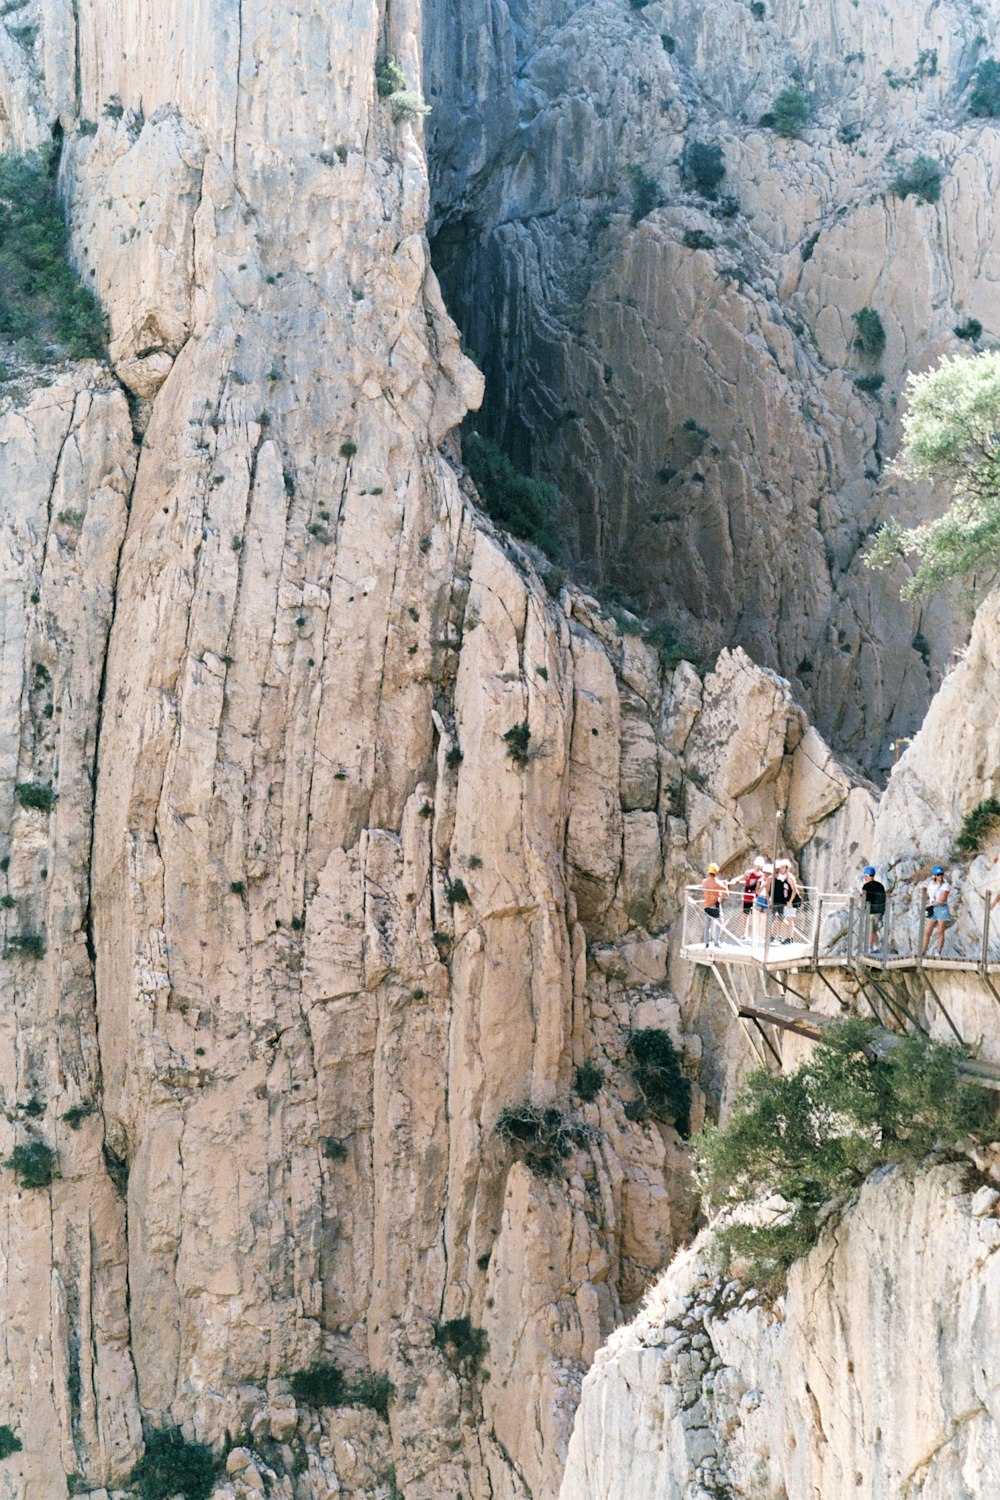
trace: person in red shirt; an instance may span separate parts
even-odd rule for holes
[[[764,879],[764,866],[766,862],[762,856],[757,856],[752,865],[748,868],[743,877],[743,917],[742,936],[744,940],[748,939],[755,898],[762,886]]]

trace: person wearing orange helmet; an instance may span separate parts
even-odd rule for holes
[[[706,947],[721,945],[722,932],[721,921],[721,903],[728,893],[728,884],[719,877],[719,866],[713,863],[708,866],[707,873],[702,885],[704,917],[703,942]]]

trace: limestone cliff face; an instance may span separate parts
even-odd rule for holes
[[[5,1341],[0,1418],[24,1445],[0,1467],[0,1494],[21,1500],[122,1489],[148,1430],[171,1425],[217,1447],[240,1435],[217,1496],[327,1497],[554,1496],[585,1365],[689,1229],[693,1204],[675,1131],[629,1117],[628,1029],[665,1026],[695,1072],[700,1050],[666,985],[665,921],[683,874],[676,770],[702,697],[691,669],[664,673],[651,646],[620,634],[579,594],[550,599],[526,554],[480,524],[440,444],[481,388],[442,309],[423,234],[428,189],[419,132],[375,100],[375,58],[389,53],[419,82],[415,12],[316,3],[295,16],[264,6],[105,7],[54,3],[17,12],[28,33],[0,26],[3,145],[34,146],[62,130],[61,173],[81,267],[108,306],[114,374],[88,366],[8,397],[0,442],[4,470],[3,795],[6,817],[4,1142],[54,1151],[55,1181],[39,1188],[3,1171]],[[564,1108],[576,1129],[564,1176],[536,1177],[493,1134],[502,1107],[527,1101]],[[349,1372],[387,1371],[397,1390],[388,1425],[370,1410],[299,1410],[288,1391],[292,1372],[334,1358]],[[489,1341],[480,1373],[455,1368],[434,1329],[463,1317]],[[575,1068],[589,1059],[604,1067],[609,1085],[589,1104],[574,1095]]]
[[[427,88],[438,106],[428,126],[435,185],[433,246],[449,302],[489,378],[483,420],[514,452],[563,484],[578,531],[578,551],[597,577],[640,599],[703,648],[740,642],[757,661],[785,672],[826,738],[864,764],[889,764],[884,739],[915,730],[963,627],[940,602],[922,610],[898,603],[898,578],[874,578],[861,563],[862,546],[885,513],[925,514],[931,497],[898,494],[884,467],[897,445],[896,402],[905,374],[958,347],[952,329],[972,316],[994,335],[998,244],[993,185],[1000,167],[1000,133],[993,123],[967,119],[964,102],[975,62],[998,50],[995,12],[898,0],[810,7],[770,0],[759,17],[741,0],[518,4],[506,0],[435,1],[425,8]],[[757,125],[779,90],[801,84],[813,116],[800,141],[785,141]],[[727,170],[714,203],[681,178],[681,153],[692,140],[722,147]],[[920,152],[942,166],[940,202],[894,196],[889,184]],[[873,364],[854,347],[853,313],[874,306],[885,326],[885,355]],[[632,167],[658,182],[664,204],[633,224]],[[885,382],[875,397],[858,391],[853,379],[879,371]],[[697,250],[683,244],[691,230],[714,243]]]
[[[957,1163],[929,1162],[918,1170],[878,1172],[790,1275],[787,1295],[765,1306],[754,1291],[720,1281],[708,1236],[677,1258],[633,1324],[613,1335],[584,1384],[563,1486],[564,1500],[644,1500],[648,1497],[769,1497],[862,1495],[897,1500],[916,1494],[961,1500],[993,1494],[1000,1476],[996,1428],[994,1251],[1000,1239],[997,1147]],[[918,939],[923,917],[922,884],[933,862],[942,861],[956,890],[951,953],[979,958],[985,898],[998,888],[996,830],[972,860],[960,861],[950,852],[964,814],[997,790],[998,597],[994,592],[979,609],[968,650],[936,696],[923,727],[897,766],[870,822],[860,821],[849,805],[865,794],[855,788],[819,829],[806,858],[820,858],[831,833],[841,854],[870,850],[892,891],[901,941]],[[900,975],[907,1003],[932,1035],[953,1042],[953,1026],[982,1060],[1000,1061],[995,993],[975,972],[933,972],[930,986]],[[738,1074],[739,1058],[716,1025],[709,1051],[722,1075],[721,1096]],[[839,1006],[814,986],[810,1005],[829,1013]]]
[[[774,1500],[809,1495],[891,1500],[918,1494],[932,1500],[984,1500],[995,1493],[1000,1467],[995,1349],[999,1196],[994,1161],[986,1182],[970,1167],[942,1163],[920,1173],[890,1172],[866,1183],[855,1205],[791,1274],[787,1295],[775,1306],[761,1305],[754,1294],[719,1280],[706,1247],[685,1253],[651,1293],[640,1319],[608,1342],[587,1379],[562,1491],[565,1500],[710,1500],[723,1495],[744,1500]]]

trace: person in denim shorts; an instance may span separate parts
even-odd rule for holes
[[[937,932],[937,957],[942,955],[946,925],[950,920],[949,898],[951,894],[951,888],[940,865],[935,865],[932,870],[932,877],[925,887],[925,928],[922,951],[926,957],[935,928]]]

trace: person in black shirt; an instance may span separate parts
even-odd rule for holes
[[[864,870],[864,880],[861,886],[861,893],[866,903],[867,911],[865,951],[872,954],[878,951],[882,926],[886,908],[886,887],[876,879],[875,867],[868,865]]]

